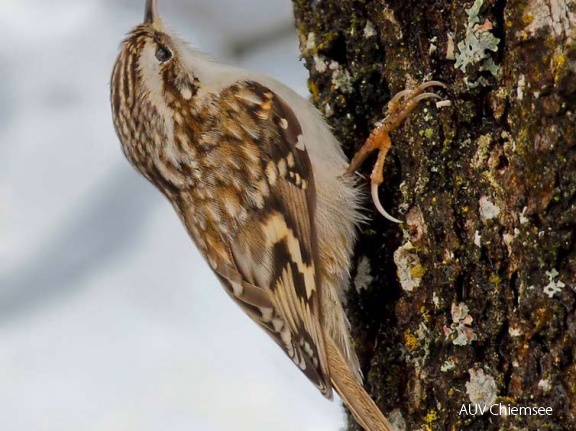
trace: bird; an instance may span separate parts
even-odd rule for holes
[[[320,114],[312,104],[283,84],[267,76],[216,62],[193,48],[165,26],[159,14],[157,0],[146,0],[143,22],[132,29],[123,41],[112,72],[110,96],[114,127],[127,160],[167,198],[175,210],[189,235],[231,299],[259,326],[264,330],[326,398],[332,399],[334,391],[338,393],[358,423],[367,431],[393,431],[393,427],[363,387],[361,370],[351,337],[344,304],[357,228],[365,217],[362,212],[363,200],[358,177],[352,173],[373,150],[381,151],[372,177],[379,181],[389,143],[389,134],[422,99],[439,96],[422,90],[440,84],[433,80],[411,91],[401,93],[388,105],[392,117],[378,126],[351,164]]]

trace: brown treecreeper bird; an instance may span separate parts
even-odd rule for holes
[[[167,30],[158,14],[156,0],[147,0],[144,22],[133,29],[124,41],[113,71],[111,87],[111,100],[114,124],[125,155],[135,168],[159,189],[172,204],[194,242],[230,296],[282,349],[327,398],[331,398],[333,389],[338,392],[360,425],[368,431],[392,431],[392,427],[362,386],[361,372],[349,333],[349,324],[343,308],[343,293],[349,283],[349,269],[357,225],[362,218],[359,212],[361,197],[352,174],[369,153],[378,148],[380,152],[372,177],[374,200],[379,210],[387,216],[378,200],[377,191],[390,141],[388,133],[399,125],[422,99],[438,95],[422,92],[426,87],[443,84],[431,81],[413,90],[399,93],[389,104],[390,117],[379,125],[350,165],[330,130],[314,107],[287,87],[271,78],[211,61]]]

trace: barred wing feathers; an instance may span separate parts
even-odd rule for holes
[[[260,154],[259,167],[264,174],[265,203],[251,206],[252,212],[241,225],[229,244],[234,265],[217,270],[220,280],[228,292],[247,314],[265,330],[326,397],[332,398],[332,389],[321,322],[318,246],[314,222],[316,195],[311,164],[306,150],[299,142],[302,132],[299,122],[289,107],[273,92],[258,83],[244,82],[230,87],[235,109],[244,109],[255,124],[254,130],[264,131],[250,142],[257,145]]]

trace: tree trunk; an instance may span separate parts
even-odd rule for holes
[[[393,146],[386,162],[381,198],[387,210],[407,222],[396,226],[375,213],[368,197],[365,204],[372,221],[362,226],[356,252],[348,309],[369,392],[399,430],[576,430],[576,0],[381,1],[351,0],[293,0],[303,57],[310,72],[309,86],[314,103],[323,113],[350,156],[362,145],[392,94],[430,79],[440,80],[449,86],[439,92],[453,104],[442,109],[429,102],[422,104],[392,136]],[[483,415],[468,404],[500,404],[510,414],[506,416],[499,405]],[[368,177],[373,165],[373,157],[362,166],[368,192]],[[551,408],[545,411],[517,412],[514,407]],[[352,419],[349,430],[358,430]]]

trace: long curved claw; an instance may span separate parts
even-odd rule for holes
[[[427,81],[418,86],[417,89],[421,91],[425,90],[427,88],[435,86],[439,86],[443,88],[447,88],[447,86],[443,83],[439,81]]]
[[[390,215],[383,207],[380,201],[378,192],[379,186],[376,182],[372,182],[371,187],[371,193],[374,204],[379,213],[387,219],[391,221],[400,224],[404,222]]]
[[[413,89],[405,89],[396,93],[388,103],[391,104],[395,104],[401,100],[413,94],[415,96],[422,92],[426,89],[431,87],[438,86],[445,88],[447,88],[446,85],[439,81],[428,81],[423,83],[417,87]]]
[[[447,88],[446,85],[439,81],[428,81],[423,83],[417,87],[413,89],[407,89],[397,92],[388,103],[388,108],[390,113],[393,113],[399,110],[403,100],[408,98],[408,104],[418,97],[422,92],[428,88],[438,86],[443,88]],[[423,98],[419,98],[418,101],[425,99]],[[427,94],[434,94],[432,93],[424,93]]]
[[[410,103],[415,102],[416,102],[416,104],[423,100],[430,98],[435,98],[440,100],[443,98],[442,97],[435,93],[430,92],[426,92],[419,95],[410,100]]]

